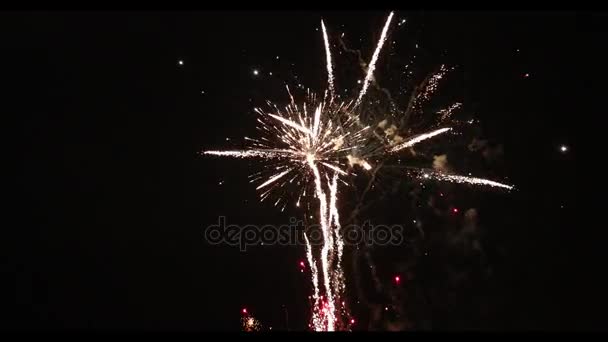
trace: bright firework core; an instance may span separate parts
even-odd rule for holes
[[[314,163],[316,159],[315,154],[310,152],[309,151],[306,155],[306,159],[308,163]]]
[[[251,175],[251,182],[259,183],[260,198],[263,202],[274,193],[284,194],[286,189],[295,189],[295,206],[299,207],[303,199],[307,205],[306,210],[314,210],[318,213],[316,218],[322,234],[322,245],[314,250],[305,231],[306,253],[312,279],[313,293],[312,327],[317,331],[347,330],[354,322],[344,305],[337,305],[345,301],[345,281],[341,263],[344,245],[341,233],[340,218],[337,202],[338,196],[338,180],[346,184],[340,177],[352,176],[357,172],[369,173],[373,168],[370,161],[385,158],[452,130],[452,127],[443,127],[404,138],[393,134],[397,127],[386,130],[384,134],[394,136],[393,140],[388,141],[378,138],[378,134],[360,121],[361,103],[374,77],[373,73],[382,48],[387,38],[389,26],[393,16],[392,11],[385,24],[376,48],[368,65],[363,83],[357,98],[346,101],[335,95],[333,69],[329,39],[324,22],[321,22],[327,65],[328,83],[322,99],[308,91],[305,102],[297,103],[287,86],[290,103],[282,109],[268,101],[268,111],[256,107],[259,138],[245,138],[250,144],[249,149],[233,151],[204,151],[203,154],[241,158],[257,158],[267,162],[265,171]],[[513,187],[496,182],[477,178],[445,174],[434,171],[414,175],[432,180],[498,187],[508,189]],[[432,76],[428,84],[414,100],[415,108],[434,92],[446,71],[443,65],[439,72]],[[280,194],[273,204],[283,210],[291,198]],[[457,103],[438,113],[444,121],[461,104]],[[378,127],[384,128],[387,124],[385,119]]]

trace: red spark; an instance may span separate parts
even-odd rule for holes
[[[352,324],[356,323],[355,322],[354,318],[353,320],[352,318],[350,322],[352,323],[350,324]]]
[[[305,267],[305,265],[304,261],[300,261],[299,265],[302,267]]]
[[[452,210],[454,214],[455,212],[455,214],[459,212],[458,208],[453,208]]]
[[[245,308],[243,308],[242,311],[243,314],[247,314],[247,309]]]
[[[400,276],[395,276],[394,279],[397,284],[401,283],[400,282]]]

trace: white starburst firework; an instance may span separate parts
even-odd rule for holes
[[[342,179],[360,172],[365,173],[373,168],[374,162],[371,158],[380,159],[416,145],[434,137],[452,131],[451,126],[405,138],[400,137],[389,142],[381,139],[371,128],[360,121],[361,102],[369,88],[393,15],[392,11],[386,21],[376,48],[367,69],[361,90],[355,100],[345,101],[335,94],[335,84],[329,39],[324,21],[321,25],[325,48],[328,79],[328,88],[321,100],[307,90],[306,100],[297,103],[287,86],[290,103],[282,108],[269,102],[266,110],[256,107],[259,137],[246,139],[250,146],[243,150],[231,150],[202,151],[206,155],[241,158],[258,158],[268,163],[265,171],[251,175],[251,182],[259,183],[257,187],[262,202],[274,193],[280,194],[274,204],[284,210],[292,197],[284,195],[285,189],[296,190],[293,200],[296,206],[300,206],[301,201],[306,200],[308,211],[316,202],[318,213],[317,218],[322,234],[322,244],[320,250],[316,251],[305,233],[306,253],[312,276],[314,306],[312,317],[313,328],[318,331],[344,330],[348,327],[347,313],[338,314],[338,303],[342,302],[345,290],[344,275],[341,264],[344,244],[340,230],[340,217],[338,207],[338,181],[347,183]],[[435,173],[426,173],[434,180],[492,186],[511,189],[508,185],[477,178]],[[414,107],[431,96],[447,69],[443,65],[439,72],[432,76],[427,86],[414,102]],[[461,104],[441,112],[444,119]]]

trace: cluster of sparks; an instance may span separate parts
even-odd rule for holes
[[[457,102],[445,109],[443,109],[437,112],[438,115],[440,115],[439,122],[441,123],[446,121],[449,119],[453,112],[460,108],[462,105],[462,103]]]
[[[445,65],[441,65],[438,72],[434,73],[430,78],[427,85],[424,90],[416,100],[418,105],[422,104],[422,102],[430,100],[431,96],[437,91],[440,82],[445,76],[448,71],[447,67]]]
[[[246,311],[244,311],[241,319],[242,327],[243,331],[248,332],[260,331],[262,327],[260,322],[256,318],[251,315],[246,313]]]
[[[377,140],[377,135],[372,127],[360,121],[361,103],[373,79],[373,74],[393,16],[392,11],[387,19],[370,62],[360,91],[356,99],[347,101],[335,94],[335,82],[329,40],[325,24],[321,21],[327,63],[328,87],[321,98],[307,90],[305,102],[297,102],[287,86],[290,103],[282,108],[269,102],[266,110],[256,108],[259,138],[244,138],[250,144],[245,150],[228,150],[204,151],[203,154],[239,158],[257,158],[267,162],[265,170],[251,175],[251,182],[255,182],[260,193],[260,198],[263,202],[279,189],[293,189],[284,192],[274,201],[274,205],[282,209],[293,200],[298,208],[305,202],[309,211],[316,205],[318,225],[322,234],[322,244],[314,248],[305,232],[306,254],[312,278],[313,293],[312,297],[314,302],[311,325],[317,331],[345,330],[354,322],[343,307],[345,298],[345,280],[341,263],[344,246],[341,231],[338,203],[339,182],[348,186],[347,177],[369,171],[374,167],[379,155],[388,156],[432,138],[451,131],[453,127],[441,127],[432,131],[404,138],[399,137],[398,143],[383,145],[379,154],[377,147],[370,148],[371,142]],[[433,171],[422,173],[418,177],[451,182],[485,185],[511,189],[511,186],[484,179],[445,174]],[[426,101],[437,88],[437,84],[447,70],[443,65],[430,79],[427,86],[417,100]],[[461,105],[457,104],[439,113],[441,117],[446,118]],[[244,324],[255,326],[255,320],[249,316]],[[286,195],[286,192],[292,193],[293,197]]]

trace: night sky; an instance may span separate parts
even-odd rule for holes
[[[291,330],[305,329],[309,315],[306,297],[310,294],[309,277],[297,266],[305,256],[303,247],[258,247],[244,253],[232,247],[207,246],[202,231],[222,214],[232,223],[284,223],[292,213],[281,213],[270,205],[258,202],[254,186],[247,179],[252,162],[203,157],[198,154],[204,148],[238,148],[243,136],[254,134],[254,103],[269,99],[279,103],[287,101],[283,81],[293,82],[293,72],[309,87],[320,90],[325,81],[324,55],[319,22],[323,17],[332,36],[344,32],[369,59],[388,12],[308,12],[77,13],[3,13],[2,22],[14,33],[4,38],[2,50],[12,57],[13,89],[18,92],[19,139],[13,142],[22,159],[16,185],[19,189],[20,218],[8,234],[9,318],[1,323],[9,328],[36,329],[240,330],[241,309],[245,307],[266,326],[284,330],[286,309]],[[592,289],[577,276],[587,265],[578,235],[583,234],[577,212],[575,159],[578,151],[571,118],[578,105],[570,90],[577,73],[571,66],[576,54],[577,15],[568,13],[396,12],[396,19],[409,19],[391,38],[399,47],[420,44],[424,63],[458,65],[457,86],[450,89],[481,122],[481,137],[504,150],[499,163],[469,162],[473,173],[505,180],[519,188],[512,193],[448,186],[451,207],[478,209],[484,254],[482,265],[463,257],[462,265],[443,252],[441,239],[418,247],[428,254],[416,259],[412,280],[402,285],[406,294],[421,288],[429,302],[410,314],[423,330],[568,330],[605,328],[605,320],[583,299]],[[394,247],[388,252],[378,252],[375,262],[387,284],[407,259],[405,251]],[[416,213],[432,229],[461,225],[462,214],[438,219],[427,213]],[[467,269],[466,285],[446,290],[446,268]],[[411,213],[393,201],[375,210],[376,217],[397,211],[409,222]],[[353,303],[352,312],[363,321],[356,329],[367,329],[365,310]],[[474,161],[480,155],[458,154]]]

